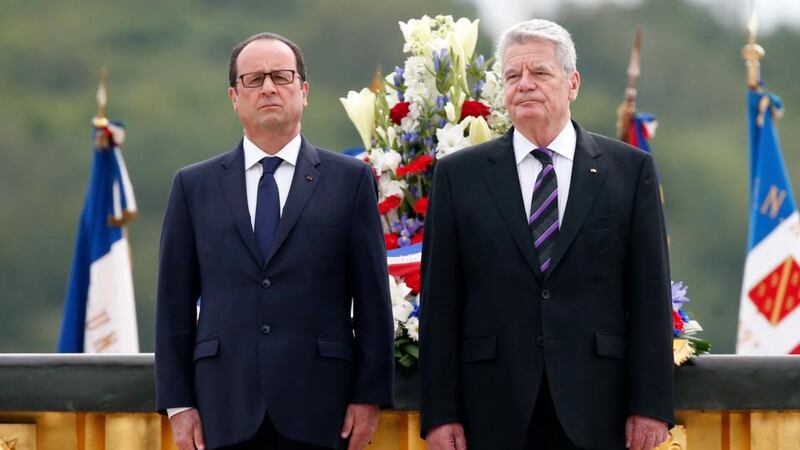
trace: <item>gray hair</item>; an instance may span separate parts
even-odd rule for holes
[[[509,46],[537,40],[553,43],[556,47],[556,52],[563,74],[567,76],[576,69],[576,53],[574,43],[568,31],[554,22],[543,19],[532,19],[517,24],[503,32],[498,41],[495,59],[501,63],[501,68],[505,68],[505,51]]]

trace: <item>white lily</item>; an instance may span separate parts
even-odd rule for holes
[[[411,293],[411,289],[405,283],[405,282],[389,275],[389,279],[390,295],[392,303],[392,309],[394,318],[399,322],[403,323],[407,321],[409,316],[413,310],[413,304],[405,298]]]
[[[445,105],[444,109],[448,122],[452,123],[456,122],[455,110],[455,106],[450,102],[449,102]]]
[[[379,180],[379,191],[381,195],[381,201],[385,200],[388,196],[396,195],[402,199],[404,196],[404,189],[407,188],[407,183],[403,180],[393,180],[386,176],[382,176]]]
[[[457,151],[471,145],[470,140],[464,136],[464,130],[461,124],[453,124],[447,123],[444,128],[437,129],[436,133],[438,141],[438,144],[436,154],[436,159],[441,158]]]
[[[386,171],[390,171],[395,172],[401,161],[402,157],[398,152],[392,149],[385,151],[381,148],[375,146],[370,153],[370,163],[376,170],[379,175]]]
[[[375,95],[369,88],[364,88],[359,92],[349,91],[346,98],[339,98],[348,116],[355,126],[362,140],[365,149],[371,148],[371,136],[375,126]]]
[[[472,145],[480,144],[491,139],[491,131],[487,122],[483,117],[469,117],[464,120],[470,119],[469,128],[469,138]],[[462,126],[467,126],[463,123],[462,121]]]
[[[454,85],[458,87],[466,93],[469,89],[467,84],[466,65],[466,61],[467,59],[463,45],[459,38],[456,34],[449,34],[449,42],[452,53],[452,60],[453,64],[452,68],[455,81]]]
[[[479,20],[471,21],[465,18],[460,18],[454,25],[454,34],[460,44],[462,49],[462,53],[467,60],[471,58],[474,52],[477,43]]]

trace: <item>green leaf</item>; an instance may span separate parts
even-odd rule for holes
[[[415,364],[416,360],[412,357],[410,355],[406,354],[398,360],[398,363],[407,368],[411,367]]]
[[[419,351],[418,344],[414,343],[410,344],[407,344],[402,347],[402,350],[416,359],[419,359]]]

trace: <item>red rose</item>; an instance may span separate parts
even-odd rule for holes
[[[412,237],[411,240],[411,245],[419,243],[423,241],[423,232],[421,227]]]
[[[421,277],[419,271],[415,271],[405,276],[404,280],[407,286],[412,290],[412,294],[416,294],[420,292],[421,286]]]
[[[400,102],[390,109],[390,118],[393,123],[400,125],[402,119],[408,115],[409,111],[410,103],[408,102]]]
[[[392,210],[396,208],[401,205],[401,200],[399,196],[395,195],[389,196],[383,201],[378,204],[380,214],[383,215]]]
[[[396,170],[396,174],[399,178],[409,174],[413,174],[423,172],[427,169],[429,165],[433,163],[434,159],[431,155],[422,155],[415,159],[405,166],[401,166]]]
[[[461,120],[468,116],[477,117],[482,117],[487,118],[491,112],[491,108],[483,103],[478,101],[466,100],[463,103],[461,113]]]
[[[398,236],[394,234],[390,233],[385,233],[384,236],[385,246],[387,250],[391,250],[395,249],[399,247],[398,242]]]
[[[673,310],[672,314],[673,324],[673,329],[678,332],[683,332],[684,330],[684,324],[683,320],[678,312]]]
[[[414,211],[423,216],[425,216],[427,212],[429,199],[427,198],[429,197],[423,197],[415,201],[414,208],[413,206]]]

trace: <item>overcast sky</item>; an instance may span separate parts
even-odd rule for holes
[[[552,18],[557,14],[560,7],[565,4],[581,5],[590,8],[609,3],[626,6],[638,6],[642,0],[467,0],[476,3],[483,23],[494,37],[503,29],[519,21],[535,16],[546,18]],[[759,33],[767,33],[783,24],[800,30],[800,0],[756,0],[756,13],[759,24]],[[686,0],[709,8],[718,19],[734,26],[741,26],[744,31],[749,16],[751,0]]]

